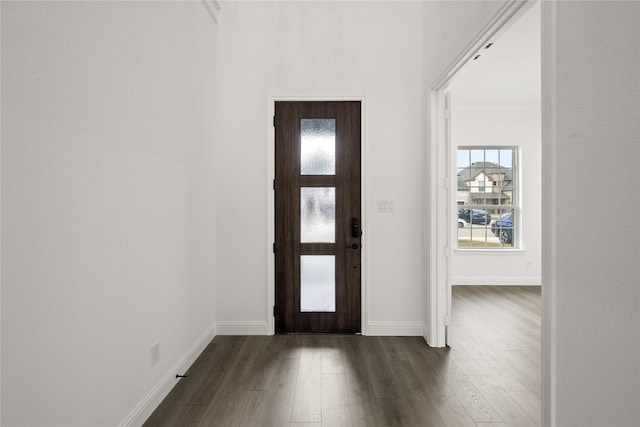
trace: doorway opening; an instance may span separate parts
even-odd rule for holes
[[[536,221],[540,225],[541,175],[540,3],[535,1],[507,3],[483,33],[472,42],[471,46],[430,88],[430,169],[432,215],[428,226],[431,234],[430,249],[431,272],[428,299],[430,314],[427,340],[429,345],[439,347],[447,345],[448,337],[447,331],[451,318],[451,301],[452,283],[459,280],[463,284],[540,284],[541,226],[531,227]],[[494,241],[491,223],[501,219],[487,212],[492,222],[472,225],[484,238],[480,249],[459,247],[459,211],[465,207],[459,207],[458,147],[472,149],[477,147],[480,153],[502,153],[502,148],[509,147],[518,162],[525,155],[528,163],[522,164],[515,181],[526,185],[527,199],[523,199],[522,192],[507,204],[513,207],[517,205],[516,221],[518,228],[527,223],[527,232],[535,236],[524,238],[521,227],[516,234],[517,245],[500,243],[498,236]],[[504,189],[493,175],[508,176],[494,173],[504,165],[487,168],[487,158],[470,168],[480,172],[484,186],[465,183],[469,190],[470,212],[476,203],[489,204],[494,189]],[[521,282],[522,275],[508,274],[509,270],[490,260],[499,251],[502,257],[511,254],[506,267],[520,256],[526,270],[536,271],[526,280]],[[517,132],[519,122],[507,114],[525,116],[536,134],[525,148]],[[530,31],[532,22],[538,34],[527,34],[528,39],[536,41],[532,55],[529,43],[523,48],[518,40],[509,40],[509,33],[525,33],[522,22],[529,22],[526,26]],[[518,52],[520,58],[529,56],[520,69],[512,67],[514,52]],[[475,260],[476,266],[460,268],[460,260]],[[497,193],[508,201],[513,191]],[[535,190],[530,187],[533,181],[537,181]],[[524,110],[536,110],[533,115]],[[533,58],[538,66],[530,65]],[[494,77],[496,68],[501,71]],[[538,74],[530,77],[533,70]],[[505,90],[509,84],[514,88]],[[456,121],[464,127],[456,126]],[[467,161],[471,152],[467,151]]]
[[[478,302],[472,309],[487,317],[482,324],[492,324],[491,311],[493,302],[500,304],[504,299],[526,301],[527,307],[533,306],[537,321],[526,327],[537,337],[534,342],[539,344],[542,329],[540,323],[542,238],[541,211],[542,191],[541,6],[538,1],[508,3],[485,33],[478,38],[464,58],[452,66],[431,88],[431,141],[432,191],[436,209],[430,224],[432,239],[431,250],[430,325],[429,345],[436,346],[467,344],[495,358],[494,368],[499,365],[501,343],[491,337],[482,344],[469,330],[475,325],[466,314],[457,321],[453,299],[469,310],[469,302]],[[539,345],[529,356],[523,350],[523,364],[532,364],[531,374],[539,385],[543,374]],[[541,390],[528,390],[534,410],[526,412],[540,424]],[[495,327],[488,335],[501,333]],[[485,349],[486,342],[497,344]],[[529,285],[525,286],[493,286],[489,285]]]
[[[451,189],[450,194],[451,248],[448,286],[513,285],[539,286],[541,282],[541,201],[542,197],[541,154],[542,150],[541,99],[541,26],[540,3],[535,2],[509,21],[500,34],[491,38],[474,58],[463,66],[450,81],[447,89],[450,99],[448,146],[450,158]],[[452,311],[450,298],[448,309]]]

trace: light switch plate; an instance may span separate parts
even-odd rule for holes
[[[377,211],[383,213],[391,213],[394,211],[394,207],[393,202],[392,200],[378,200],[377,203]]]

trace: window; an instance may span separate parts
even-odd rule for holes
[[[457,206],[458,218],[457,247],[463,249],[478,249],[511,248],[517,247],[519,225],[517,219],[519,218],[517,202],[518,198],[517,167],[518,151],[517,147],[485,147],[459,147],[457,151]]]

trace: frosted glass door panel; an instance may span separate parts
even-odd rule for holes
[[[335,256],[331,255],[317,255],[309,256],[303,255],[301,258],[301,280],[300,299],[301,305],[300,310],[303,312],[335,312]]]
[[[300,196],[301,204],[301,243],[335,243],[335,218],[336,200],[334,187],[302,187]]]
[[[335,119],[301,119],[301,175],[334,175],[335,171],[336,157],[335,144],[336,124]]]

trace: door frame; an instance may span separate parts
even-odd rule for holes
[[[266,250],[268,255],[267,260],[267,300],[266,313],[268,322],[268,334],[272,336],[275,332],[275,318],[273,314],[273,308],[275,304],[275,255],[273,251],[273,245],[275,237],[275,193],[273,187],[273,182],[275,178],[275,130],[273,119],[275,112],[275,104],[279,101],[308,101],[312,102],[329,101],[359,101],[361,105],[361,226],[363,233],[361,240],[361,334],[368,335],[368,294],[367,290],[368,276],[368,253],[367,190],[367,171],[366,167],[368,163],[367,140],[367,122],[366,97],[359,95],[324,96],[314,95],[269,95],[267,99],[267,112],[266,116],[267,140],[266,190],[267,210],[266,214],[267,222]]]

